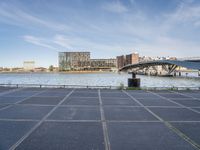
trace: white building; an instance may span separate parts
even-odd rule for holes
[[[26,71],[30,70],[34,70],[35,68],[35,62],[33,61],[24,61],[23,66],[24,70],[28,70]]]

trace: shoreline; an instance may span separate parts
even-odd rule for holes
[[[119,72],[109,71],[68,71],[64,72],[64,71],[59,72],[55,71],[57,72],[53,71],[55,72],[0,72],[0,74],[49,74],[53,73],[51,74],[55,73],[56,75],[56,73],[61,74],[93,74],[100,73],[98,74],[107,73],[117,73]]]

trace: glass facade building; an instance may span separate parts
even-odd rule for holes
[[[91,59],[90,63],[90,67],[93,68],[116,68],[117,61],[115,60],[117,59]]]
[[[90,52],[59,52],[59,70],[62,71],[80,70],[98,70],[107,69],[109,70],[113,68],[116,68],[117,64],[117,63],[116,59],[90,59]]]
[[[87,67],[89,65],[90,57],[90,52],[59,52],[59,70],[63,71],[72,70],[81,70],[83,68]]]

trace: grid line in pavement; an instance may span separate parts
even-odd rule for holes
[[[12,103],[9,105],[5,107],[1,108],[0,107],[0,111],[3,110],[4,110],[18,104],[30,98],[38,95],[46,91],[46,90],[36,93],[33,94],[33,95],[26,97],[22,99],[21,100],[14,103]]]
[[[61,101],[54,107],[49,111],[49,113],[44,116],[34,127],[30,130],[20,139],[13,145],[11,146],[9,150],[13,150],[19,146],[28,136],[32,133],[46,120],[59,106],[72,94],[74,90],[73,90],[65,96],[62,101]]]
[[[102,124],[104,139],[105,143],[105,150],[110,150],[111,148],[110,149],[110,144],[109,139],[107,125],[105,121],[104,123],[105,119],[105,116],[103,108],[103,105],[101,97],[101,92],[99,88],[98,92],[99,100],[100,105],[98,106],[100,107],[101,119],[103,121]]]
[[[199,137],[200,125],[199,113],[191,111],[190,108],[200,112],[200,105],[195,103],[196,98],[187,98],[171,92],[153,91],[149,92],[145,91],[111,91],[107,92],[103,89],[93,90],[75,90],[71,89],[66,91],[58,89],[44,89],[44,91],[37,90],[35,94],[39,94],[38,99],[32,103],[21,103],[21,99],[28,99],[32,96],[33,92],[31,92],[25,96],[19,99],[13,100],[3,98],[3,109],[9,105],[20,108],[11,110],[8,108],[7,113],[0,111],[5,117],[0,118],[0,124],[1,128],[0,133],[0,145],[3,145],[6,149],[10,148],[10,150],[17,149],[68,149],[68,150],[79,149],[86,150],[91,149],[120,150],[124,148],[127,150],[138,149],[165,149],[182,150],[195,149],[200,150],[200,141]],[[34,107],[47,106],[42,108],[51,107],[42,116],[38,118],[38,114],[28,108]],[[55,98],[49,99],[47,97],[55,97],[56,94],[61,100],[57,103],[51,101]],[[94,113],[88,110],[95,109],[98,113],[98,119],[93,118]],[[46,97],[46,103],[39,102],[41,97]],[[9,113],[20,116],[21,117],[9,117]],[[56,112],[61,109],[68,110],[60,113]],[[86,96],[98,95],[94,98],[89,98]],[[61,118],[72,115],[71,119]],[[23,114],[30,114],[29,117],[24,117]],[[126,103],[127,98],[132,103]],[[20,109],[25,107],[27,111]],[[174,104],[168,106],[169,102]],[[199,92],[194,96],[198,97]],[[49,117],[56,114],[56,117]],[[27,124],[28,129],[24,129]],[[187,95],[187,92],[182,92]],[[64,96],[59,96],[59,93]],[[72,97],[76,95],[79,97]],[[4,102],[11,102],[5,104]],[[18,93],[23,94],[21,91]],[[16,95],[11,93],[12,96]],[[109,105],[104,104],[109,103]],[[129,104],[134,103],[134,105]]]
[[[125,91],[124,90],[122,91],[128,95],[128,96],[132,98],[132,100],[136,101],[137,102],[141,105],[144,106],[145,109],[159,120],[163,123],[164,123],[165,126],[171,130],[180,137],[187,142],[192,145],[195,149],[200,150],[200,145],[196,143],[196,142],[191,139],[186,135],[176,128],[171,124],[167,121],[166,121],[162,118],[153,112],[148,108],[141,103],[135,98]],[[161,95],[155,94],[157,93],[149,92],[155,95],[159,96]]]
[[[200,98],[192,97],[194,96],[184,94],[179,92],[171,91],[174,93],[185,96],[188,98],[190,98],[200,101]]]
[[[23,90],[21,89],[26,89],[24,88],[19,88],[15,89],[10,89],[4,92],[1,92],[0,95],[1,96],[12,93],[18,91]]]
[[[156,93],[148,91],[149,92],[153,94],[166,100],[175,104],[179,105],[180,107],[188,109],[196,113],[200,114],[200,112],[190,107],[188,107],[184,105],[174,101],[168,98],[162,96]]]

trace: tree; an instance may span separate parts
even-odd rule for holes
[[[55,66],[51,65],[49,67],[49,71],[53,71],[54,67]]]

